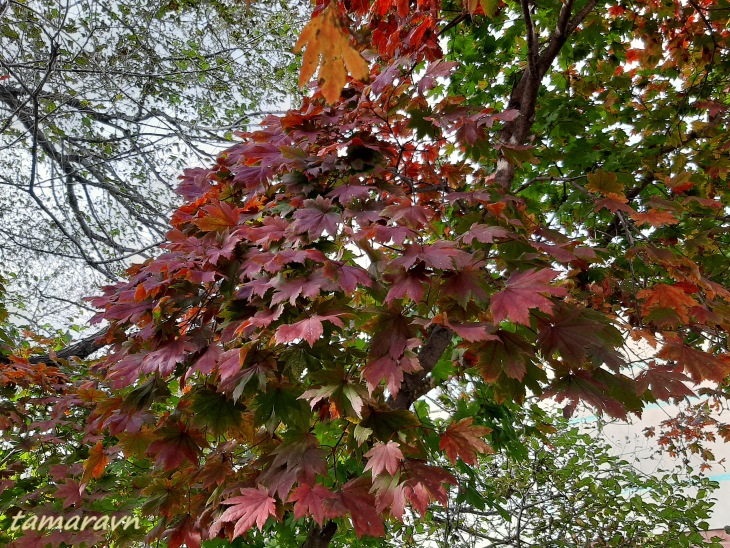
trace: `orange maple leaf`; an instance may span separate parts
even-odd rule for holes
[[[659,308],[665,309],[666,308],[674,310],[684,324],[689,322],[688,310],[699,305],[697,301],[685,292],[682,286],[662,284],[655,285],[651,288],[641,290],[637,294],[638,299],[645,299],[645,305],[644,316],[646,316],[653,310]]]
[[[592,192],[621,201],[625,203],[624,189],[624,185],[620,182],[615,174],[601,170],[597,170],[596,172],[587,174],[588,183],[585,186],[586,189]]]
[[[489,427],[477,426],[473,425],[473,418],[469,417],[450,424],[441,436],[439,448],[446,452],[448,459],[454,464],[459,456],[465,464],[474,465],[477,463],[477,454],[485,454],[494,453],[493,449],[486,443],[481,438],[492,431]]]
[[[613,17],[618,17],[624,15],[626,11],[623,7],[619,5],[614,5],[616,6],[612,6],[609,10],[609,14]]]
[[[94,447],[90,450],[88,459],[84,462],[84,471],[81,480],[81,489],[83,489],[88,483],[91,478],[98,479],[102,476],[109,460],[104,451],[101,441],[98,441]]]
[[[678,224],[679,220],[669,211],[653,208],[645,213],[636,212],[630,214],[631,218],[639,225],[649,224],[655,227],[660,227],[664,225],[669,225]]]
[[[324,12],[314,18],[305,26],[294,48],[294,52],[298,53],[306,46],[299,78],[299,85],[303,86],[310,81],[316,69],[320,66],[318,77],[322,94],[328,103],[333,103],[339,98],[341,91],[346,84],[348,71],[355,79],[366,81],[369,76],[369,68],[367,63],[357,50],[350,44],[348,33],[343,30],[331,4]]]
[[[464,0],[464,7],[466,8],[470,15],[484,15],[488,17],[494,17],[496,14],[501,3],[500,1],[488,0]]]

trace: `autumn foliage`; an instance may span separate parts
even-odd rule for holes
[[[89,452],[80,483],[94,482],[116,458],[149,463],[145,507],[163,518],[151,536],[165,537],[172,548],[218,536],[232,538],[289,518],[312,524],[309,536],[327,544],[337,528],[351,523],[357,535],[383,536],[386,522],[448,502],[452,466],[475,465],[480,455],[492,452],[499,425],[479,409],[549,397],[561,403],[567,416],[584,402],[596,412],[624,418],[656,400],[680,400],[693,393],[690,384],[709,381],[721,387],[730,369],[726,335],[729,326],[726,109],[726,11],[713,11],[714,2],[639,2],[618,7],[598,2],[553,2],[546,6],[487,1],[345,0],[319,3],[296,48],[304,50],[302,84],[318,75],[301,107],[268,119],[219,156],[215,166],[187,169],[177,190],[187,202],[174,213],[162,255],[130,269],[126,283],[106,288],[90,302],[101,311],[94,320],[112,325],[103,338],[110,350],[94,369],[104,379],[86,427]],[[446,415],[418,400],[448,383],[463,386],[463,401],[445,405]]]

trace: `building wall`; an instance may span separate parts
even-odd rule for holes
[[[724,548],[730,548],[730,535],[723,530],[713,530],[705,532],[703,535],[708,541],[714,537],[720,537],[722,540],[720,544]]]

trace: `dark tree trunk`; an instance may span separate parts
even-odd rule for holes
[[[302,546],[302,548],[327,548],[332,538],[337,530],[337,523],[330,521],[325,523],[324,528],[317,525],[313,526],[310,530],[306,540]]]

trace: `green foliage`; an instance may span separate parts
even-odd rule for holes
[[[639,471],[632,455],[616,455],[596,428],[576,426],[564,420],[553,419],[552,430],[543,437],[521,437],[528,450],[527,457],[510,457],[509,452],[483,457],[477,468],[464,469],[461,484],[468,486],[447,509],[434,510],[432,519],[425,522],[427,530],[416,537],[415,546],[431,540],[452,546],[470,546],[486,539],[504,546],[540,546],[549,547],[596,546],[642,546],[658,548],[668,546],[720,546],[702,540],[697,531],[705,530],[714,502],[711,493],[719,485],[689,469],[657,470],[650,474]]]

